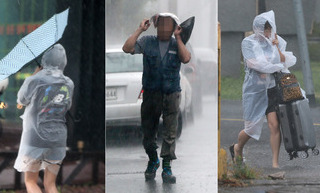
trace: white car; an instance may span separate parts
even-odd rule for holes
[[[106,52],[106,125],[107,129],[116,126],[141,126],[141,118],[140,111],[142,100],[143,91],[142,88],[142,84],[143,58],[142,54],[137,54],[133,55],[124,53],[121,49],[108,49]],[[181,78],[180,82],[182,90],[181,97],[179,123],[177,136],[180,137],[183,125],[186,123],[185,118],[187,113],[192,114],[191,107],[192,89],[187,79],[180,73]]]

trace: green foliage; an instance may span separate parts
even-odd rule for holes
[[[320,23],[314,23],[313,25],[312,34],[309,36],[318,36],[319,38],[320,34]]]
[[[253,168],[251,168],[245,164],[242,163],[238,161],[237,163],[232,166],[232,168],[231,172],[234,178],[243,180],[252,179],[256,179],[260,178],[261,174],[261,172]]]
[[[309,51],[310,60],[313,61],[315,61],[320,62],[320,42],[318,43],[310,43],[308,47]]]
[[[315,97],[318,104],[320,101],[320,62],[311,62],[311,69],[313,81],[315,93]],[[304,89],[305,87],[303,81],[303,74],[301,70],[294,70],[296,71],[291,71],[297,78],[299,82],[301,87]]]
[[[262,172],[250,167],[246,165],[241,161],[239,156],[236,163],[228,163],[227,174],[223,175],[221,180],[220,178],[219,181],[219,186],[238,187],[245,187],[253,183],[252,179],[260,179],[264,178]]]
[[[242,68],[240,77],[234,78],[236,77],[222,76],[221,79],[221,99],[224,100],[224,99],[229,100],[241,100],[242,98],[242,86],[244,79],[245,72],[244,72],[243,68]]]
[[[0,193],[15,193],[15,191],[11,190],[2,190]]]
[[[241,100],[242,94],[242,90],[243,78],[224,77],[223,77],[221,79],[221,99],[236,100]]]

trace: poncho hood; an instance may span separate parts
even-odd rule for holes
[[[273,11],[272,10],[267,12],[266,12],[256,16],[253,22],[253,30],[254,32],[257,36],[266,38],[264,35],[264,27],[266,22],[268,21],[270,24],[272,28],[271,31],[271,39],[274,39],[275,37],[276,30],[275,15]]]
[[[67,63],[67,59],[66,54],[64,47],[60,44],[55,44],[44,53],[41,62],[41,64],[44,69],[59,70],[63,72],[64,69]]]

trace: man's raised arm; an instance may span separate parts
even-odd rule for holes
[[[140,24],[139,28],[128,38],[122,48],[125,53],[129,53],[133,54],[135,50],[134,51],[135,44],[137,40],[141,33],[145,31],[149,28],[150,24],[148,19],[144,19]]]

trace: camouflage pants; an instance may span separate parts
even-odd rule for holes
[[[142,128],[144,135],[143,141],[143,145],[150,159],[153,160],[157,156],[156,151],[158,147],[156,143],[157,135],[158,131],[159,119],[162,113],[163,123],[164,127],[162,133],[163,139],[161,151],[160,156],[165,159],[170,160],[176,159],[175,151],[176,141],[176,135],[178,123],[179,107],[181,99],[181,93],[177,92],[167,95],[160,92],[155,92],[145,91],[143,94],[143,102],[141,108],[141,114]]]

